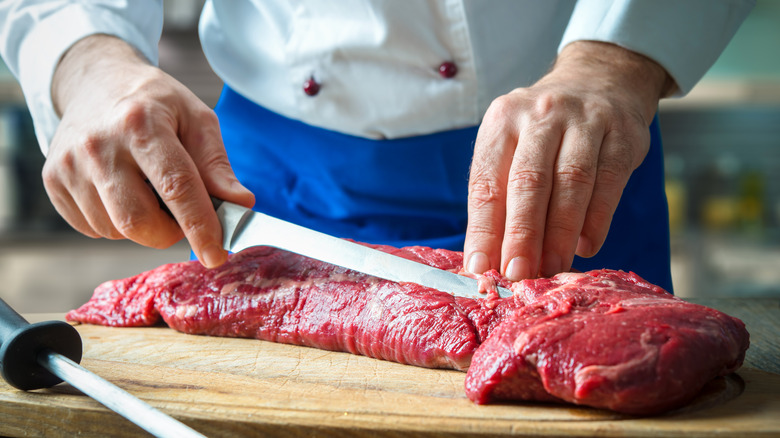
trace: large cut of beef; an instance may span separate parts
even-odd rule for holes
[[[466,395],[477,404],[503,400],[528,400],[575,403],[634,414],[652,414],[679,407],[692,399],[710,379],[735,371],[742,363],[750,339],[742,322],[723,313],[680,300],[632,273],[604,270],[510,283],[493,271],[481,278],[486,298],[466,299],[415,284],[387,281],[272,248],[254,247],[233,255],[222,267],[208,270],[195,261],[166,265],[127,279],[111,281],[100,285],[89,302],[66,315],[70,321],[117,326],[151,326],[162,320],[172,328],[190,334],[252,338],[352,353],[417,366],[467,370]],[[419,247],[396,248],[374,245],[378,249],[457,273],[462,265],[462,253]],[[491,287],[496,284],[512,288],[514,297],[500,299]]]

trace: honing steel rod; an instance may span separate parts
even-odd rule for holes
[[[77,364],[82,357],[82,343],[78,332],[68,323],[61,321],[49,321],[31,324],[0,298],[0,373],[9,384],[21,390],[30,390],[54,386],[64,380],[90,397],[157,437],[198,437],[205,438],[201,434]]]

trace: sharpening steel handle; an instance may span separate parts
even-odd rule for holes
[[[15,311],[4,301],[0,298],[0,372],[7,383],[21,390],[29,390],[50,387],[63,381],[37,363],[40,352],[48,350],[64,356],[77,363],[82,359],[82,341],[76,329],[68,323],[61,321],[49,321],[31,324]]]

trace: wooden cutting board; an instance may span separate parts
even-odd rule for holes
[[[165,327],[143,328],[114,328],[84,325],[77,326],[85,345],[82,365],[210,437],[249,436],[329,436],[333,437],[482,436],[780,436],[780,375],[746,367],[731,376],[714,380],[691,405],[658,417],[637,418],[600,410],[570,406],[523,403],[476,406],[466,399],[463,389],[464,373],[446,370],[430,370],[346,354],[246,339],[213,338],[181,334]],[[21,392],[0,381],[0,435],[61,437],[145,436],[145,432],[64,383],[46,390]]]

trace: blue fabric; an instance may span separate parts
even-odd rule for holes
[[[279,115],[260,107],[226,86],[216,109],[229,159],[239,180],[255,194],[257,211],[333,235],[367,242],[397,246],[419,245],[462,251],[467,221],[467,195],[468,173],[478,126],[421,136],[388,140],[365,139],[311,126]],[[657,119],[652,125],[653,143],[649,156],[631,178],[614,219],[607,241],[598,255],[590,259],[576,259],[574,267],[581,270],[606,267],[633,271],[670,291],[668,219],[663,184],[662,154]]]
[[[620,202],[614,215],[607,239],[597,255],[587,259],[576,257],[572,266],[582,271],[604,268],[618,269],[635,272],[647,280],[662,287],[668,291],[673,293],[670,260],[670,244],[668,210],[664,180],[663,151],[658,117],[656,114],[650,126],[651,144],[648,154],[642,164],[634,171],[625,188]]]

